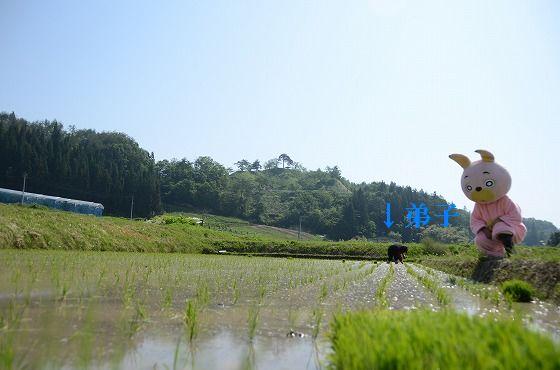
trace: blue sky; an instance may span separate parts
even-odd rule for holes
[[[402,1],[398,0],[338,1],[4,1],[0,2],[0,109],[31,120],[54,119],[75,127],[126,132],[159,159],[208,155],[229,167],[240,158],[266,160],[285,152],[309,169],[338,165],[344,176],[355,182],[384,180],[436,192],[458,205],[473,208],[460,189],[460,168],[446,156],[457,151],[475,157],[474,149],[489,149],[514,177],[510,197],[520,205],[525,217],[545,218],[560,226],[559,164],[560,126],[560,2],[548,1]]]

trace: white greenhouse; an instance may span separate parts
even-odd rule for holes
[[[21,203],[23,194],[23,204],[36,204],[58,209],[83,214],[89,214],[97,216],[101,216],[105,207],[99,203],[90,202],[47,195],[32,193],[0,188],[0,202],[5,203]]]

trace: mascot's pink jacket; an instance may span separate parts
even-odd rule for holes
[[[482,159],[471,163],[468,157],[460,154],[453,154],[448,156],[455,161],[464,169],[461,179],[462,190],[468,198],[476,202],[471,216],[470,225],[472,231],[475,235],[475,242],[480,251],[490,256],[503,257],[505,253],[504,244],[497,238],[501,234],[511,234],[514,243],[519,243],[524,239],[527,229],[523,223],[520,208],[506,195],[511,186],[511,177],[506,169],[495,162],[492,153],[484,150],[477,150]],[[486,227],[491,233],[491,239],[481,230]]]

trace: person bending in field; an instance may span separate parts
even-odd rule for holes
[[[407,246],[398,244],[393,244],[388,247],[388,263],[393,262],[397,264],[399,261],[403,264],[403,259],[406,258],[406,254],[408,250]]]

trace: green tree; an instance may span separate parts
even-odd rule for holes
[[[251,163],[248,161],[244,159],[241,160],[235,163],[235,166],[237,166],[239,170],[240,171],[244,172],[245,171],[249,171],[251,168]]]
[[[551,234],[547,242],[547,245],[552,246],[560,246],[560,232],[555,232]]]
[[[289,166],[291,166],[294,162],[287,154],[283,153],[278,158],[278,162],[282,162],[282,168],[284,169],[286,164]]]

